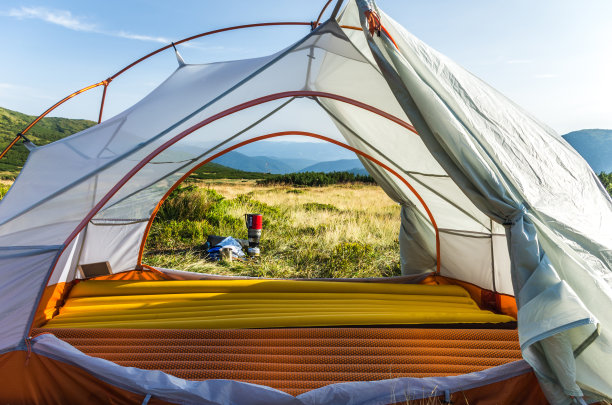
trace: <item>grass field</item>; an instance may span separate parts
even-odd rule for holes
[[[398,238],[399,226],[399,206],[389,199],[378,186],[361,184],[337,185],[322,187],[258,186],[254,181],[226,180],[193,183],[175,192],[164,204],[153,225],[147,244],[143,262],[155,266],[216,274],[273,277],[375,277],[400,275]],[[207,262],[203,246],[209,234],[246,238],[247,234],[243,217],[245,213],[262,213],[264,218],[260,260],[256,261]]]

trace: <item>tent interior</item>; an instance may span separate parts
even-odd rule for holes
[[[64,389],[77,396],[99,379],[103,397],[138,403],[144,397],[170,402],[203,400],[244,403],[327,403],[350,398],[356,403],[390,403],[429,396],[460,403],[507,396],[517,403],[561,403],[571,396],[609,397],[611,384],[604,378],[608,327],[600,306],[610,302],[610,282],[592,281],[597,287],[584,286],[585,274],[593,281],[610,272],[605,228],[612,202],[603,195],[589,167],[558,136],[489,87],[419,41],[379,10],[376,14],[383,34],[370,35],[372,3],[355,0],[298,42],[271,56],[205,64],[186,64],[179,58],[179,66],[163,83],[131,108],[85,131],[32,150],[21,174],[0,204],[0,243],[8,282],[2,288],[9,309],[1,318],[0,349],[31,346],[37,367],[51,369],[44,356],[81,369],[65,371],[63,378],[29,388],[42,398]],[[197,168],[232,150],[256,141],[294,135],[331,142],[354,152],[387,195],[402,207],[399,239],[402,276],[387,279],[335,280],[269,280],[212,276],[150,267],[143,262],[144,244],[158,209],[169,194]],[[555,164],[577,163],[570,169],[581,188],[596,195],[585,208],[607,217],[568,219],[576,207],[557,197],[563,208],[554,214],[540,208],[545,201],[529,183],[524,167],[543,174],[548,164],[525,160],[543,150],[556,150]],[[480,111],[472,116],[449,98],[436,105],[414,90],[406,97],[398,80],[409,73],[427,83],[433,73],[454,84],[466,107]],[[466,128],[480,125],[496,137],[463,140],[454,135],[459,125],[448,116],[461,119]],[[84,280],[77,270],[81,265],[108,261],[113,274]],[[28,372],[8,371],[9,358],[0,373],[16,386]],[[529,142],[498,131],[502,127],[521,134],[538,134]],[[537,346],[541,340],[566,333],[558,346]],[[441,133],[451,135],[447,145],[431,141]],[[565,224],[561,231],[547,227],[548,222]],[[410,73],[401,71],[407,59],[413,64]],[[72,382],[90,378],[76,390]]]

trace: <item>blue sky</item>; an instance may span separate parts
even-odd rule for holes
[[[378,0],[379,7],[427,43],[450,57],[492,85],[562,134],[573,130],[585,128],[612,128],[612,2],[608,0],[587,0],[579,2],[571,0],[476,0],[454,1]],[[325,1],[272,0],[215,2],[198,0],[175,2],[140,0],[106,1],[46,0],[3,0],[0,4],[0,36],[4,38],[0,68],[0,106],[35,115],[73,91],[106,78],[135,59],[169,42],[202,32],[231,25],[272,21],[310,21],[315,19]],[[186,61],[190,63],[246,58],[273,53],[309,32],[306,27],[245,30],[208,37],[180,50]],[[162,81],[177,66],[173,54],[168,52],[154,58],[115,80],[109,88],[105,117],[109,117],[130,106]],[[52,115],[96,119],[101,92],[98,88],[71,101]]]

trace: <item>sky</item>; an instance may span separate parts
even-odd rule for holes
[[[585,128],[612,128],[612,0],[463,0],[378,0],[377,5],[411,32],[434,48],[450,57],[516,102],[561,134]],[[0,36],[4,38],[0,61],[0,106],[36,116],[71,92],[106,78],[138,58],[170,42],[213,29],[257,22],[315,20],[325,0],[250,1],[244,0],[228,0],[221,2],[186,0],[178,2],[143,0],[80,1],[76,0],[1,0],[0,5]],[[249,58],[273,53],[291,44],[309,31],[308,27],[279,27],[242,30],[208,37],[178,47],[187,64]],[[108,118],[131,106],[163,81],[177,66],[173,52],[166,51],[122,75],[109,86],[104,117]],[[51,116],[96,119],[102,90],[98,88],[75,98],[53,112]]]

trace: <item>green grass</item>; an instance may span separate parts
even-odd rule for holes
[[[320,203],[316,202],[309,202],[311,203],[306,203],[301,207],[303,207],[305,211],[328,211],[333,212],[338,211],[338,208],[331,204]]]
[[[50,117],[52,118],[44,118],[26,134],[27,138],[38,146],[47,144],[88,128],[96,123],[92,121]],[[37,117],[27,115],[0,107],[0,150],[3,150],[14,138],[19,133],[31,122]],[[26,160],[28,153],[27,149],[23,145],[20,140],[0,161],[0,178],[5,179],[14,179]]]
[[[248,172],[230,168],[213,162],[209,162],[198,169],[190,176],[190,179],[195,180],[218,179],[266,179],[272,175],[268,174],[255,172]]]
[[[331,198],[344,198],[344,194],[380,193],[377,187],[330,187],[316,190],[316,196],[311,188],[299,194],[287,193],[287,189],[279,186],[264,188],[251,186],[255,191],[243,193],[244,185],[224,186],[233,197],[229,199],[213,188],[189,186],[175,191],[161,208],[153,224],[146,247],[144,262],[150,265],[216,274],[292,278],[319,278],[382,277],[400,274],[397,234],[399,227],[399,208],[389,200],[373,209],[367,206],[354,208],[340,207],[333,204],[307,201],[327,195]],[[258,261],[223,263],[206,261],[206,253],[202,246],[210,234],[247,239],[247,234],[243,214],[252,212],[262,213],[264,219],[261,246],[262,255]],[[376,228],[373,222],[382,222],[382,227]],[[374,212],[380,208],[383,212]]]

